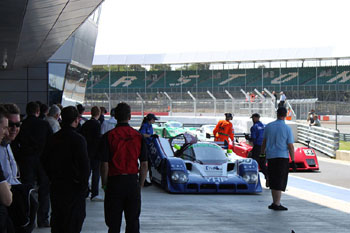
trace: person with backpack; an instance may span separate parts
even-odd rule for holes
[[[120,232],[123,211],[126,222],[126,232],[135,233],[139,233],[139,218],[141,210],[141,195],[140,188],[144,186],[144,182],[146,177],[148,165],[147,151],[144,139],[141,133],[131,127],[128,123],[131,117],[131,110],[129,105],[125,103],[119,103],[115,109],[115,117],[117,121],[116,127],[105,134],[103,136],[100,148],[101,171],[102,187],[105,191],[104,212],[105,210],[105,221],[110,233]],[[139,169],[138,160],[141,164]]]
[[[229,138],[232,140],[230,141],[234,141],[234,131],[232,123],[229,121],[233,119],[233,117],[231,113],[225,113],[225,120],[220,120],[217,124],[213,131],[213,134],[215,138],[214,140],[216,141],[220,141],[224,142],[225,141],[229,142]]]

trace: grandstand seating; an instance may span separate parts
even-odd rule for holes
[[[115,93],[136,92],[144,93],[159,92],[163,91],[180,92],[188,90],[193,91],[201,90],[203,92],[214,89],[222,91],[228,88],[238,90],[241,88],[260,89],[268,86],[277,89],[281,86],[288,90],[288,86],[310,86],[312,91],[317,89],[311,86],[320,85],[350,84],[350,66],[328,67],[323,67],[283,68],[265,68],[245,69],[223,70],[206,70],[190,71],[186,70],[180,71],[128,71],[111,71],[111,92]],[[91,94],[91,84],[93,89],[92,93],[105,93],[109,86],[109,75],[108,71],[94,71],[88,77],[94,76],[93,81],[87,81],[87,92]],[[328,90],[335,90],[332,86]]]

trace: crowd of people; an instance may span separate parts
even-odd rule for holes
[[[277,211],[284,211],[289,209],[280,204],[282,191],[285,191],[287,184],[289,169],[289,156],[292,162],[291,165],[294,171],[297,169],[294,161],[294,139],[291,128],[285,123],[288,112],[286,108],[281,105],[277,110],[277,120],[270,123],[265,126],[260,120],[260,115],[257,113],[252,114],[251,118],[253,122],[253,125],[250,129],[250,135],[246,135],[246,140],[254,145],[249,156],[257,162],[261,171],[264,175],[266,180],[266,187],[270,187],[273,201],[267,208]],[[219,121],[213,131],[215,141],[222,141],[228,144],[230,139],[234,147],[234,131],[232,123],[230,122],[233,118],[232,113],[225,113],[225,120]]]
[[[107,113],[105,108],[95,106],[91,108],[91,119],[86,119],[83,115],[85,109],[82,105],[63,107],[58,104],[54,104],[50,107],[39,102],[29,102],[26,107],[26,114],[22,116],[19,108],[14,104],[0,104],[0,233],[21,232],[32,232],[35,226],[42,228],[51,227],[51,232],[64,233],[80,232],[86,215],[85,208],[87,197],[92,201],[105,201],[105,220],[110,232],[120,232],[121,216],[125,215],[127,232],[139,232],[139,218],[141,207],[140,188],[144,186],[148,168],[148,154],[146,142],[147,138],[153,135],[152,122],[157,119],[153,114],[147,116],[148,122],[143,122],[140,133],[128,125],[131,115],[130,106],[125,103],[120,103],[111,113],[110,120],[105,120],[103,115]],[[105,192],[105,199],[99,195],[100,178]],[[92,178],[89,186],[89,177]]]
[[[0,232],[32,232],[35,226],[42,227],[51,227],[51,232],[80,232],[86,215],[85,206],[87,197],[92,201],[104,201],[105,220],[110,232],[120,232],[123,212],[125,217],[127,232],[139,232],[139,219],[141,208],[140,188],[151,184],[150,180],[146,182],[147,172],[150,164],[147,145],[154,136],[152,125],[159,118],[150,113],[144,119],[138,132],[128,124],[131,117],[131,110],[129,104],[121,103],[112,110],[110,119],[104,120],[105,109],[95,106],[91,108],[91,119],[83,117],[85,109],[82,105],[63,107],[56,103],[49,108],[39,102],[29,102],[26,107],[26,114],[22,118],[20,110],[15,104],[0,104],[0,113]],[[277,120],[265,126],[260,120],[260,116],[257,112],[251,116],[253,123],[250,136],[246,139],[253,144],[252,158],[256,160],[266,179],[266,186],[271,188],[273,202],[268,208],[275,210],[288,210],[280,204],[281,192],[286,189],[289,167],[289,155],[294,162],[293,136],[290,128],[284,122],[288,114],[287,110],[283,105],[277,109]],[[216,141],[234,141],[234,130],[231,121],[234,116],[230,113],[225,113],[225,120],[219,121],[213,132]],[[313,125],[317,120],[315,112],[309,112],[309,120]],[[105,196],[98,194],[101,186],[105,192]]]

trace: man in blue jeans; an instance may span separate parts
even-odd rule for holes
[[[285,207],[280,204],[281,196],[282,191],[285,191],[287,185],[289,169],[289,154],[290,154],[292,162],[293,169],[295,170],[294,156],[294,145],[293,147],[294,140],[291,128],[285,124],[285,118],[287,114],[287,109],[284,107],[279,107],[277,111],[277,120],[270,123],[265,127],[264,134],[264,138],[262,146],[262,154],[266,153],[266,157],[268,161],[268,173],[269,185],[271,190],[273,202],[268,208],[274,210],[289,210]]]

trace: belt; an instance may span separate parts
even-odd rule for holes
[[[221,135],[229,137],[229,135],[227,134],[223,134],[225,133],[218,132],[219,135]]]

